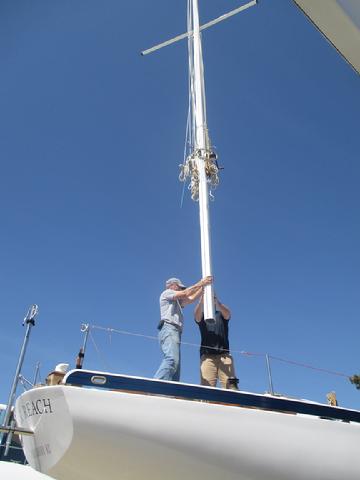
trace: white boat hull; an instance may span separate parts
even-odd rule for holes
[[[277,412],[151,395],[67,386],[54,386],[35,389],[23,394],[16,403],[17,424],[35,431],[34,436],[22,438],[25,454],[32,467],[59,480],[96,480],[100,478],[126,480],[174,480],[195,479],[218,480],[222,478],[229,480],[360,480],[360,464],[356,461],[360,453],[360,424],[327,420],[316,417]]]
[[[19,464],[5,461],[0,461],[0,478],[4,480],[52,480],[50,476],[45,475],[34,470],[29,466]]]

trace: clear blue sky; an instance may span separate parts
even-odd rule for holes
[[[167,277],[178,276],[189,285],[201,278],[198,208],[187,195],[180,209],[182,186],[178,181],[178,165],[182,162],[188,97],[186,42],[179,43],[144,58],[138,52],[186,30],[186,1],[150,0],[116,1],[72,0],[2,0],[0,7],[0,68],[1,241],[0,256],[1,379],[0,401],[6,402],[24,332],[21,322],[29,305],[36,302],[41,310],[30,340],[24,375],[32,379],[36,362],[40,360],[42,377],[61,361],[73,364],[82,341],[81,322],[154,336],[159,316],[158,298]],[[261,352],[349,375],[359,373],[360,301],[359,151],[360,79],[289,0],[262,0],[259,5],[203,33],[209,130],[224,169],[211,211],[214,273],[217,294],[232,310],[230,341],[233,351]],[[156,340],[94,331],[88,346],[84,367],[152,377],[162,359]],[[324,402],[328,391],[335,390],[341,405],[360,408],[360,393],[344,378],[272,360],[274,388],[277,392]],[[241,389],[263,393],[268,387],[264,358],[234,354]],[[183,346],[182,380],[198,383],[199,353],[196,347]],[[238,6],[241,0],[200,0],[202,23]],[[184,341],[197,344],[200,336],[192,319],[192,307],[187,307]]]

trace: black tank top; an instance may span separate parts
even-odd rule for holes
[[[220,311],[215,311],[215,320],[209,320],[205,321],[203,314],[200,322],[197,322],[201,333],[201,340],[200,355],[219,354],[229,353],[228,326],[228,320],[225,320]]]

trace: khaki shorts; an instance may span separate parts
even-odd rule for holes
[[[218,354],[208,355],[206,354],[201,356],[200,364],[201,384],[202,385],[212,386],[215,387],[218,379],[220,381],[221,387],[225,389],[227,385],[227,381],[229,377],[236,377],[235,372],[233,359],[230,354]]]

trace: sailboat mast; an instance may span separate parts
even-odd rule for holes
[[[209,205],[209,193],[212,197],[211,190],[215,189],[219,183],[217,157],[212,148],[207,127],[206,112],[206,104],[202,47],[200,31],[218,23],[257,4],[257,0],[253,0],[201,26],[199,20],[198,0],[188,0],[188,24],[187,32],[141,52],[143,56],[188,37],[189,68],[190,108],[187,129],[187,151],[188,155],[180,167],[179,179],[183,182],[190,178],[189,187],[193,201],[199,200],[202,273],[202,277],[213,276],[212,271]],[[214,294],[213,285],[205,286],[204,299],[204,320],[214,319],[215,313],[213,298]]]
[[[190,59],[189,65],[193,64],[193,72],[190,72],[192,96],[193,119],[194,123],[193,128],[195,152],[199,152],[196,156],[196,160],[199,177],[199,206],[201,249],[202,271],[202,277],[212,275],[211,245],[210,230],[209,199],[208,185],[205,168],[205,157],[208,153],[209,147],[209,142],[206,117],[206,106],[202,49],[199,19],[198,0],[192,0],[192,12],[193,28],[192,49],[189,47],[189,55],[193,55],[193,60]],[[204,299],[204,319],[214,319],[213,285],[205,286]]]
[[[189,154],[180,167],[179,179],[184,182],[190,177],[189,189],[193,200],[199,200],[199,208],[200,226],[202,273],[203,277],[212,275],[212,268],[210,230],[209,201],[209,185],[215,189],[219,183],[217,157],[212,148],[208,132],[206,116],[206,105],[202,48],[200,31],[218,23],[257,4],[257,0],[253,0],[201,26],[199,22],[199,15],[198,0],[188,0],[188,25],[187,32],[141,52],[143,56],[188,37],[189,64],[190,108],[188,123],[191,118],[191,128],[187,130],[187,140],[190,132],[190,140],[187,144]],[[205,287],[204,298],[204,319],[214,319],[213,284]]]

